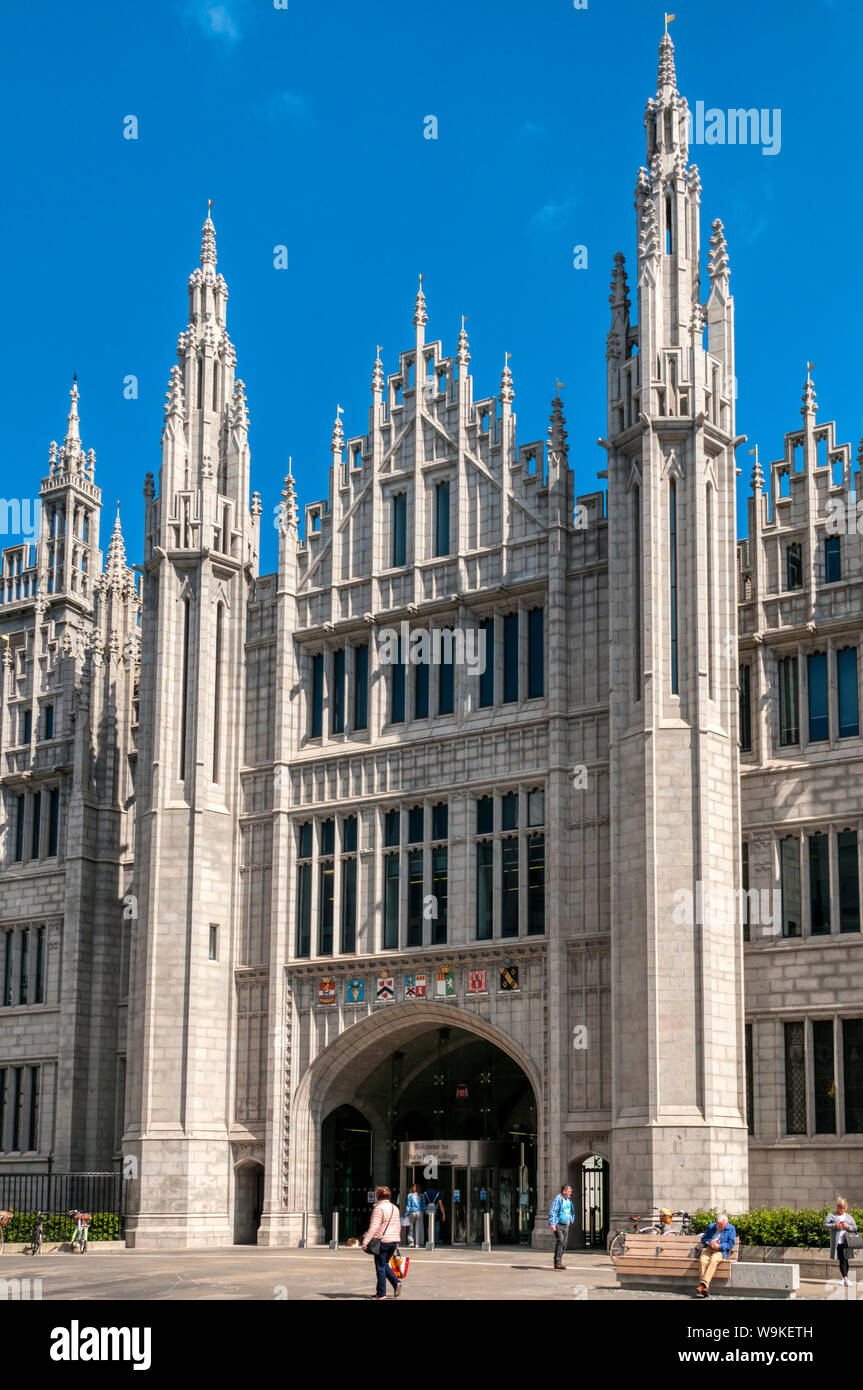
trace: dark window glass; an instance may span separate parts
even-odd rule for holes
[[[22,742],[28,745],[31,740],[32,728],[32,710],[26,709],[23,714],[23,737]]]
[[[11,930],[4,931],[4,958],[3,981],[3,992],[2,1001],[4,1006],[12,1006],[13,973],[15,933]],[[2,1134],[0,1130],[0,1148],[2,1148]]]
[[[40,849],[41,823],[41,812],[42,800],[41,791],[36,791],[33,796],[33,809],[32,826],[31,849],[31,857],[35,859],[39,859]]]
[[[44,972],[45,950],[45,926],[40,926],[35,929],[36,939],[36,967],[34,983],[34,1003],[42,1003],[44,999]]]
[[[397,567],[406,565],[406,518],[407,496],[403,492],[395,495],[391,500],[392,528],[392,566]]]
[[[527,928],[529,934],[540,934],[544,932],[545,922],[545,836],[540,834],[528,837],[527,848],[528,863],[527,910],[528,919]]]
[[[7,1087],[8,1069],[4,1068],[0,1068],[0,1152],[6,1151],[5,1133],[6,1131],[6,1093]]]
[[[421,843],[424,838],[424,808],[420,806],[409,808],[408,815],[408,835],[407,844]]]
[[[423,851],[410,851],[407,857],[408,889],[407,918],[407,946],[421,946],[423,942]]]
[[[323,699],[323,654],[316,654],[312,659],[311,724],[311,737],[320,737],[322,733]]]
[[[435,486],[435,555],[439,557],[448,555],[450,551],[450,482],[442,481]]]
[[[477,845],[477,940],[492,940],[493,930],[493,841],[479,841]]]
[[[845,1132],[857,1134],[863,1133],[863,1019],[846,1019],[842,1021],[843,1041],[845,1118]]]
[[[29,954],[29,930],[23,930],[20,934],[20,971],[18,997],[18,1005],[26,1005],[29,1001],[29,969],[30,965]]]
[[[447,940],[448,863],[448,851],[446,846],[442,845],[434,848],[432,852],[432,890],[435,900],[436,914],[432,921],[431,945],[445,944]]]
[[[802,588],[803,578],[802,546],[798,543],[793,543],[788,545],[786,552],[786,589],[790,591]]]
[[[405,671],[403,645],[401,637],[398,642],[398,654],[397,661],[391,665],[391,723],[405,722]]]
[[[309,957],[311,952],[311,878],[312,866],[309,862],[298,866],[297,921],[297,940],[296,953],[298,957]]]
[[[454,668],[452,640],[450,630],[444,630],[445,635],[441,647],[441,660],[438,671],[439,680],[438,693],[438,711],[439,715],[452,714],[454,709]]]
[[[32,1152],[36,1150],[37,1146],[39,1099],[39,1066],[31,1066],[29,1070],[30,1076],[30,1096],[28,1120],[28,1127],[27,1150]]]
[[[746,751],[751,751],[752,745],[751,715],[751,667],[748,663],[739,667],[739,713],[741,750]]]
[[[751,920],[750,905],[748,895],[750,884],[749,859],[749,842],[743,841],[741,851],[742,888],[744,892],[744,908],[743,937],[744,943],[751,940]]]
[[[343,852],[348,853],[356,852],[357,848],[357,836],[358,822],[356,816],[350,816],[343,819],[342,834],[342,848]]]
[[[825,540],[825,582],[829,584],[839,582],[841,578],[841,553],[840,538],[836,536],[828,536]]]
[[[750,1023],[745,1028],[745,1059],[746,1081],[746,1107],[747,1127],[750,1134],[755,1134],[754,1111],[754,1070],[753,1047],[753,1027]]]
[[[808,674],[808,704],[809,726],[808,738],[810,742],[828,740],[829,734],[827,676],[827,657],[825,652],[818,652],[809,655],[807,660]]]
[[[45,706],[44,715],[44,736],[45,740],[49,740],[53,738],[54,728],[54,707],[51,703]]]
[[[477,823],[476,828],[477,834],[489,834],[493,832],[493,798],[488,796],[479,799],[477,802]]]
[[[357,862],[355,858],[343,859],[341,870],[342,874],[341,929],[341,952],[352,953],[356,948],[356,902]]]
[[[332,955],[333,945],[334,880],[334,860],[325,860],[320,864],[319,879],[319,955]]]
[[[312,854],[313,839],[312,835],[313,829],[311,822],[303,823],[299,828],[298,845],[298,857],[303,858],[309,858]]]
[[[398,949],[399,909],[399,854],[391,854],[385,857],[385,892],[384,949]]]
[[[827,834],[816,833],[810,836],[808,842],[809,856],[810,910],[810,930],[812,935],[828,934],[830,929],[829,843]]]
[[[446,802],[442,802],[432,806],[432,839],[437,840],[446,839],[448,834],[448,806]]]
[[[345,652],[343,648],[333,652],[332,657],[333,664],[332,668],[333,686],[331,706],[331,732],[340,733],[344,731],[345,723]]]
[[[858,932],[860,928],[857,834],[853,831],[843,831],[837,837],[838,861],[840,932]]]
[[[503,622],[503,703],[514,702],[518,700],[518,669],[519,661],[518,642],[519,626],[517,613],[505,615]]]
[[[545,794],[543,788],[536,788],[529,792],[527,798],[527,823],[529,827],[540,826],[544,825],[545,821],[544,809],[545,803]]]
[[[321,854],[325,856],[334,854],[335,838],[335,823],[333,819],[327,819],[321,823]]]
[[[15,797],[16,807],[15,857],[16,862],[23,862],[24,831],[25,813],[25,799],[24,795],[19,795]]]
[[[538,608],[529,611],[528,616],[528,698],[542,697],[544,693],[544,609]]]
[[[799,743],[798,669],[796,657],[788,657],[778,661],[779,698],[780,743],[783,747]]]
[[[799,937],[801,933],[801,888],[799,842],[797,836],[787,836],[780,841],[781,901],[783,920],[783,936],[788,938]]]
[[[834,1042],[833,1021],[813,1021],[812,1028],[814,1103],[814,1133],[836,1133],[836,1110],[834,1060]]]
[[[518,828],[518,794],[513,792],[503,796],[501,800],[501,827],[504,831]]]
[[[430,668],[428,662],[424,661],[414,667],[414,719],[428,718],[429,710],[429,674]]]
[[[49,791],[49,823],[48,846],[48,857],[55,857],[58,853],[60,794],[59,789],[55,788]]]
[[[494,618],[487,618],[480,623],[480,632],[484,634],[485,654],[485,666],[479,677],[479,706],[484,707],[491,706],[494,702],[494,667],[495,661]]]
[[[501,935],[505,937],[517,936],[519,928],[519,843],[517,837],[509,837],[501,841]]]
[[[807,1129],[804,1024],[799,1022],[784,1024],[786,1112],[786,1133],[804,1135]]]
[[[839,737],[857,736],[859,732],[858,697],[857,647],[849,647],[838,650],[837,657],[838,703],[839,709]]]
[[[12,1141],[11,1145],[12,1151],[17,1152],[21,1151],[22,1122],[23,1092],[23,1067],[17,1067],[12,1070],[13,1082],[12,1113]]]
[[[368,645],[362,645],[355,648],[354,721],[354,729],[366,729],[368,719]]]
[[[678,566],[677,545],[677,506],[676,483],[672,480],[669,486],[669,576],[671,643],[670,657],[671,661],[671,692],[677,694],[679,689],[678,654],[678,579],[677,570]]]
[[[400,842],[400,813],[398,809],[394,809],[387,812],[385,816],[384,835],[384,843],[386,847],[398,846]]]

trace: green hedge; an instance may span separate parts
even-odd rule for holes
[[[741,1246],[791,1246],[805,1248],[830,1247],[829,1234],[823,1224],[832,1207],[796,1210],[786,1207],[775,1209],[762,1208],[738,1215],[729,1212],[729,1220],[735,1226]],[[715,1218],[715,1211],[701,1211],[692,1215],[695,1232],[702,1233]],[[863,1232],[863,1209],[851,1207],[849,1212],[856,1222],[859,1231]]]
[[[94,1212],[89,1226],[88,1241],[118,1240],[122,1238],[121,1221],[116,1214],[105,1212]],[[68,1243],[73,1239],[76,1224],[73,1218],[66,1215],[47,1215],[44,1220],[43,1239],[45,1244]],[[13,1211],[12,1221],[3,1230],[4,1243],[27,1243],[32,1239],[37,1220],[36,1214]]]

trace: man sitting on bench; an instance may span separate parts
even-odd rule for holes
[[[697,1286],[696,1295],[706,1299],[709,1295],[709,1285],[720,1262],[730,1257],[736,1242],[736,1231],[725,1212],[718,1212],[716,1221],[711,1223],[701,1237],[702,1251],[700,1258],[701,1280]]]

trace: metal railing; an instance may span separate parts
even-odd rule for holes
[[[72,1209],[95,1213],[107,1213],[119,1219],[122,1234],[125,1218],[125,1184],[121,1172],[78,1172],[66,1173],[10,1172],[0,1172],[0,1207],[22,1213],[43,1213],[51,1215],[64,1215]]]

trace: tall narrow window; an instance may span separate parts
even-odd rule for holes
[[[319,866],[319,955],[331,955],[333,951],[334,890],[335,879],[334,842],[335,824],[332,818],[321,823],[320,859]]]
[[[367,728],[368,718],[368,645],[355,647],[354,656],[354,728],[358,730]]]
[[[860,928],[859,884],[857,835],[855,831],[847,830],[837,834],[837,845],[839,890],[839,929],[841,933],[859,932]]]
[[[815,935],[830,934],[830,884],[829,861],[829,840],[827,834],[817,833],[809,836],[808,843],[809,860],[810,934]]]
[[[745,1058],[746,1080],[746,1107],[747,1127],[750,1134],[755,1134],[754,1111],[754,1070],[753,1047],[753,1024],[745,1024]]]
[[[12,1129],[11,1148],[13,1152],[21,1152],[24,1091],[23,1084],[23,1067],[14,1067],[12,1071],[13,1082],[12,1107]]]
[[[527,839],[527,934],[542,934],[545,929],[545,835],[538,828],[544,825],[544,793],[541,788],[528,794],[527,813],[529,832]]]
[[[744,895],[744,919],[742,925],[744,942],[749,942],[751,938],[751,917],[749,896],[750,880],[749,853],[749,842],[744,840],[741,847],[741,882]]]
[[[837,651],[837,672],[839,727],[839,738],[859,735],[857,647],[846,647]]]
[[[671,668],[671,693],[679,694],[678,643],[678,563],[677,540],[677,495],[676,482],[672,479],[669,485],[669,571],[671,648],[670,652]]]
[[[786,1133],[790,1135],[804,1135],[807,1130],[804,1025],[801,1021],[784,1024],[785,1064]]]
[[[384,856],[384,949],[398,949],[399,940],[400,855],[396,852]]]
[[[834,1049],[834,1026],[832,1020],[820,1020],[812,1022],[814,1127],[814,1133],[836,1134],[836,1107]]]
[[[519,631],[518,612],[504,616],[503,624],[503,703],[518,701]]]
[[[841,581],[841,545],[839,536],[827,536],[824,544],[825,564],[825,583],[830,584]]]
[[[429,713],[429,679],[430,669],[428,657],[414,666],[414,719],[420,719],[427,718]]]
[[[639,487],[635,487],[632,496],[633,520],[633,551],[632,562],[633,584],[633,684],[634,700],[639,701],[642,697],[642,569],[641,538],[641,495]]]
[[[45,926],[39,926],[34,929],[35,933],[36,956],[35,965],[35,975],[33,985],[33,1002],[38,1004],[44,1002],[45,935]]]
[[[40,1068],[36,1066],[29,1066],[29,1105],[27,1131],[27,1150],[33,1152],[37,1149],[38,1129],[39,1094],[39,1078]]]
[[[20,931],[20,965],[18,995],[18,1005],[25,1005],[29,1003],[30,946],[30,933],[27,929]]]
[[[49,791],[49,819],[48,842],[48,857],[55,857],[58,853],[60,794],[59,788],[54,788]]]
[[[323,654],[319,653],[312,657],[311,668],[311,709],[310,734],[313,738],[322,736],[323,714]]]
[[[38,790],[33,794],[32,801],[33,812],[32,819],[31,857],[38,860],[40,856],[41,818],[42,794]]]
[[[54,704],[47,704],[44,709],[44,739],[47,741],[53,739],[54,733]]]
[[[519,841],[517,836],[508,836],[501,839],[501,936],[506,937],[518,936],[519,928]]]
[[[7,1068],[0,1068],[0,1152],[6,1151],[6,1129],[7,1107],[6,1097],[7,1091],[7,1080],[9,1073]]]
[[[424,889],[423,866],[423,850],[410,850],[407,856],[407,946],[423,946],[423,905]]]
[[[783,920],[783,937],[792,938],[801,936],[801,894],[800,849],[799,839],[795,834],[783,838],[780,842],[781,903]]]
[[[345,715],[345,648],[340,648],[332,653],[332,675],[333,685],[331,705],[331,733],[344,733]]]
[[[825,741],[829,736],[827,669],[827,652],[817,652],[809,655],[807,659],[808,691],[808,721],[809,725],[808,736],[810,742]]]
[[[213,732],[213,782],[218,783],[220,779],[220,743],[222,691],[221,687],[222,675],[223,616],[224,612],[224,604],[218,603],[216,611],[214,668]]]
[[[12,1005],[15,934],[13,930],[7,930],[3,933],[4,945],[3,984],[2,1004],[7,1007]],[[0,1134],[0,1148],[2,1148],[2,1134]]]
[[[405,721],[405,668],[404,661],[405,655],[402,639],[399,637],[397,647],[397,658],[391,667],[391,700],[390,723],[400,723]]]
[[[537,698],[544,696],[544,608],[536,608],[528,611],[528,698]]]
[[[344,819],[342,824],[341,899],[341,953],[353,953],[356,949],[357,895],[357,835],[358,821],[355,815]]]
[[[863,1133],[863,1019],[844,1019],[842,1023],[843,1037],[843,1062],[845,1117],[844,1129],[846,1133],[857,1134]]]
[[[442,557],[450,554],[450,484],[448,480],[437,482],[434,492],[435,522],[435,556]]]
[[[741,751],[751,751],[752,745],[751,700],[751,665],[747,663],[739,666],[739,718]]]
[[[778,663],[780,746],[790,746],[799,743],[798,662],[796,656],[782,658]]]
[[[495,648],[494,636],[495,626],[493,618],[487,618],[480,623],[480,631],[484,636],[485,666],[479,677],[479,706],[484,707],[491,706],[494,701],[494,682]]]
[[[16,862],[23,862],[24,840],[24,833],[26,802],[24,794],[20,794],[15,797],[15,852],[14,857]]]
[[[183,605],[183,661],[181,699],[180,779],[181,781],[186,780],[188,725],[188,704],[189,700],[191,623],[190,606],[190,600],[186,598]]]
[[[786,551],[786,590],[790,591],[801,589],[803,584],[803,573],[802,546],[798,543],[790,543]]]
[[[493,935],[493,856],[494,846],[491,840],[477,841],[477,926],[476,935],[478,940],[491,940]]]
[[[391,500],[391,562],[393,567],[398,567],[406,565],[406,530],[407,494],[403,492],[394,495]]]
[[[28,744],[31,742],[32,730],[32,710],[28,708],[23,711],[23,727],[22,744]]]
[[[432,920],[431,945],[445,944],[447,940],[448,868],[448,805],[444,802],[436,805],[432,808],[432,842],[439,842],[432,845],[432,892],[434,899],[434,915]]]
[[[312,866],[311,859],[313,850],[312,833],[312,826],[309,821],[298,828],[298,859],[308,861],[298,863],[297,901],[297,932],[296,955],[300,957],[309,957],[311,953],[311,926]]]
[[[714,558],[715,545],[714,534],[714,503],[712,487],[708,483],[705,488],[706,532],[706,557],[707,579],[706,591],[707,611],[707,627],[708,689],[710,698],[715,699],[715,671]]]
[[[441,629],[441,658],[438,670],[438,715],[452,714],[454,710],[454,662],[453,631],[449,629]]]

